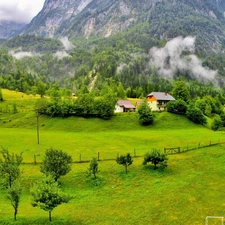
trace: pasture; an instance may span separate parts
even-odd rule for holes
[[[23,192],[18,215],[18,222],[13,222],[13,209],[5,195],[4,188],[0,189],[0,224],[72,224],[82,225],[87,224],[122,224],[152,224],[156,225],[205,224],[205,216],[225,216],[224,184],[225,144],[217,145],[173,155],[169,155],[168,166],[165,170],[153,170],[151,165],[144,167],[142,163],[143,157],[134,158],[134,162],[128,169],[128,174],[126,175],[123,167],[117,164],[115,160],[107,161],[99,161],[99,172],[97,180],[87,179],[85,174],[89,163],[74,163],[72,171],[60,180],[61,188],[75,197],[70,203],[59,206],[52,212],[53,222],[48,222],[47,212],[31,206],[31,198],[29,189],[34,181],[42,177],[39,168],[39,164],[33,164],[35,156],[38,152],[36,126],[36,116],[33,110],[36,98],[14,94],[14,98],[8,91],[3,90],[3,96],[6,100],[0,104],[0,146],[7,148],[10,152],[19,153],[23,151],[24,162],[22,166],[23,172],[22,176]],[[184,149],[218,142],[223,143],[225,139],[223,132],[215,132],[205,127],[194,124],[181,115],[176,115],[168,113],[157,113],[154,124],[146,127],[139,125],[137,114],[130,114],[120,114],[115,116],[110,120],[92,119],[74,117],[64,118],[52,118],[44,116],[39,117],[41,154],[37,158],[37,162],[41,162],[45,149],[52,147],[68,152],[72,156],[74,161],[79,161],[81,156],[82,160],[89,160],[100,152],[100,160],[116,158],[117,154],[124,154],[130,152],[133,156],[134,150],[139,157],[154,148],[162,150],[166,147],[180,147]],[[15,101],[19,112],[14,114],[9,110]],[[220,224],[211,219],[209,225]]]

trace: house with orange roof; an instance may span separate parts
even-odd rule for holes
[[[176,100],[175,99],[175,98],[166,92],[151,92],[151,93],[147,95],[146,99],[148,103],[152,110],[153,111],[166,111],[166,104],[170,101]]]

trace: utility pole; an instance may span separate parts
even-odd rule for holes
[[[38,110],[38,108],[36,108],[36,116],[37,120],[36,121],[37,135],[38,150],[38,157],[40,154],[40,144],[39,129],[39,115],[40,117]]]

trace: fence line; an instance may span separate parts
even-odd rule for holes
[[[166,153],[168,155],[179,154],[203,148],[212,147],[212,146],[221,145],[225,144],[224,140],[222,143],[219,139],[218,142],[216,142],[212,143],[211,139],[208,143],[208,144],[198,142],[197,144],[192,144],[192,147],[190,147],[190,144],[182,147],[164,147],[164,153]],[[96,157],[98,161],[114,161],[120,155],[119,153],[115,154],[115,157],[103,158],[101,158],[101,155],[98,151]],[[75,160],[71,163],[87,163],[91,161],[91,159],[84,159],[82,158],[82,154],[80,153],[78,157],[78,160]],[[144,156],[144,154],[137,154],[137,150],[134,148],[132,157],[135,158],[145,157]],[[34,156],[34,162],[24,162],[21,164],[40,164],[43,162],[37,162],[37,157],[35,153]]]

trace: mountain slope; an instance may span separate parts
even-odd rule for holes
[[[46,0],[45,4],[42,11],[35,17],[29,25],[25,28],[24,33],[31,33],[33,32],[40,35],[50,36],[79,36],[81,35],[88,36],[92,34],[100,34],[104,36],[108,36],[116,32],[124,30],[130,25],[137,20],[140,15],[140,9],[142,12],[146,4],[150,5],[156,0],[137,2],[139,1],[130,1],[108,0],[63,0],[65,1],[58,0],[54,1],[50,0]]]
[[[197,43],[203,44],[204,48],[208,48],[218,50],[224,47],[225,39],[225,17],[224,19],[225,3],[221,0],[199,0],[194,2],[191,0],[145,0],[141,1],[133,0],[57,0],[46,0],[42,11],[32,20],[30,24],[26,26],[22,33],[27,34],[33,33],[44,36],[53,37],[59,37],[68,36],[69,38],[77,36],[91,36],[95,35],[107,37],[116,33],[127,30],[138,24],[148,22],[149,27],[146,31],[147,34],[161,39],[170,39],[181,35],[185,36],[189,35],[197,37]]]
[[[22,23],[18,23],[9,21],[0,21],[0,38],[3,39],[7,39],[14,36],[20,32],[20,30],[27,24]]]

